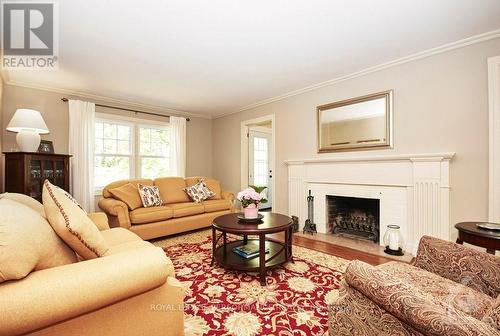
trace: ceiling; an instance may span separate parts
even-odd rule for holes
[[[330,0],[324,1],[308,0],[239,1],[231,0],[154,1],[108,0],[59,1],[60,32],[59,53],[60,66],[58,71],[9,71],[6,76],[9,83],[65,90],[196,113],[209,117],[235,112],[249,105],[424,50],[500,28],[500,0],[377,0]]]

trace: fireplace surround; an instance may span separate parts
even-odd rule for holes
[[[449,181],[449,165],[455,153],[434,153],[430,154],[405,154],[391,155],[355,156],[320,159],[294,160],[284,161],[288,166],[288,188],[289,214],[298,216],[301,226],[307,217],[307,205],[306,200],[308,189],[315,198],[314,213],[318,232],[328,233],[327,195],[376,199],[380,202],[380,214],[378,243],[382,245],[382,237],[388,225],[397,225],[401,227],[401,234],[405,244],[404,249],[415,254],[419,239],[424,235],[429,235],[446,240],[450,239],[452,227],[450,222],[449,205],[450,186]]]

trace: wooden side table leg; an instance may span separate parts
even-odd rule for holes
[[[215,227],[212,227],[212,256],[211,265],[212,267],[215,261],[215,257],[216,243],[216,231]]]
[[[494,255],[496,254],[496,250],[492,249],[486,249],[487,253]]]
[[[243,235],[243,243],[246,245],[248,242],[248,235]]]
[[[457,244],[463,245],[463,241],[461,239],[457,238],[456,241]]]
[[[259,266],[260,282],[261,286],[265,286],[266,284],[266,261],[265,246],[265,234],[259,234]]]
[[[293,241],[293,227],[291,227],[289,231],[290,232],[289,237],[289,254],[290,260],[293,264],[294,263],[292,247]]]

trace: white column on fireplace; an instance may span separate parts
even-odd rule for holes
[[[449,182],[449,164],[455,153],[435,153],[431,154],[394,155],[329,159],[295,160],[285,161],[288,166],[289,214],[298,216],[301,226],[307,217],[307,206],[306,199],[309,189],[315,198],[314,211],[318,232],[327,232],[326,195],[380,199],[380,244],[384,244],[382,238],[387,226],[393,224],[399,225],[405,242],[405,248],[415,254],[419,239],[425,234],[448,240],[450,239],[449,198],[450,187]]]

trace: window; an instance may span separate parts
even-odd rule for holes
[[[253,139],[254,142],[253,147],[254,152],[253,157],[254,162],[253,175],[254,180],[253,181],[254,185],[259,186],[268,186],[268,140],[269,139],[255,136]]]
[[[140,146],[139,152],[140,158],[140,176],[146,178],[154,178],[160,176],[168,176],[170,164],[169,155],[169,133],[167,128],[161,128],[149,126],[140,126],[139,130]]]
[[[144,120],[132,119],[124,121],[112,116],[104,116],[96,118],[95,129],[95,155],[94,182],[97,193],[106,185],[116,180],[134,178],[154,178],[160,176],[168,176],[170,171],[169,148],[169,131],[167,123],[144,123]]]

